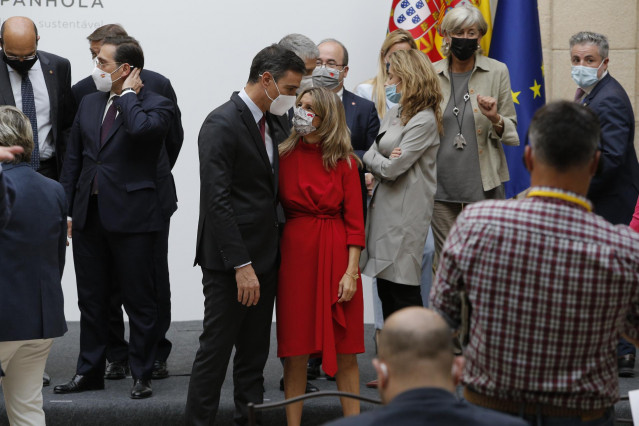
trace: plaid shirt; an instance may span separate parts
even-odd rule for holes
[[[461,322],[461,304],[460,291],[465,290],[471,305],[469,343],[463,352],[467,360],[462,382],[477,392],[490,397],[582,410],[592,410],[612,406],[618,399],[618,388],[616,346],[621,331],[635,339],[639,338],[639,235],[625,225],[614,226],[575,203],[555,198],[537,196],[519,200],[486,201],[471,205],[459,216],[445,243],[436,280],[430,296],[432,306],[440,312],[456,327]],[[534,188],[556,192],[562,192],[551,188]],[[586,200],[576,194],[566,193],[571,196]]]

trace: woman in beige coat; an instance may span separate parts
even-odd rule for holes
[[[387,112],[380,126],[380,132],[375,142],[363,158],[365,164],[378,182],[369,206],[366,228],[367,248],[363,251],[361,261],[362,273],[377,278],[378,293],[381,300],[384,319],[397,310],[407,306],[422,305],[420,287],[422,255],[433,209],[433,199],[436,188],[436,160],[442,126],[440,106],[442,98],[438,78],[430,62],[424,54],[417,50],[401,50],[393,53],[389,59],[390,68],[386,88],[387,95],[391,101],[399,103]]]
[[[512,97],[508,70],[505,64],[484,56],[478,50],[481,39],[487,30],[487,24],[479,10],[471,5],[460,5],[446,13],[440,28],[443,37],[442,52],[449,57],[433,64],[440,80],[443,95],[442,108],[444,129],[437,160],[438,173],[432,224],[435,241],[435,267],[447,236],[457,216],[467,204],[486,199],[499,199],[505,196],[503,182],[510,180],[502,144],[517,146],[519,142],[516,126],[516,115]]]

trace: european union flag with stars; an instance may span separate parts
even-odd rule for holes
[[[512,95],[516,110],[518,123],[517,127],[520,143],[519,147],[504,146],[511,181],[505,183],[506,198],[513,197],[530,186],[530,176],[522,161],[526,139],[526,135],[530,122],[536,110],[545,104],[545,89],[542,50],[537,0],[499,0],[496,11],[489,56],[506,64],[510,74]]]

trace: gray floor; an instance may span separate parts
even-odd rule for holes
[[[169,362],[171,376],[167,379],[153,382],[154,397],[146,400],[131,400],[128,395],[133,380],[107,381],[105,390],[71,395],[55,395],[51,387],[43,389],[44,405],[48,426],[65,425],[120,426],[133,425],[181,425],[191,367],[198,344],[198,338],[202,327],[199,321],[173,323],[168,335],[174,346]],[[79,323],[71,322],[67,335],[56,340],[48,360],[47,371],[51,376],[53,385],[67,381],[73,375],[77,358],[79,337]],[[334,398],[308,401],[305,405],[303,425],[319,425],[341,416],[341,410],[338,400]],[[276,356],[275,325],[272,326],[271,354],[265,369],[265,401],[279,401],[283,399],[283,392],[279,391],[279,381],[281,374],[281,366]],[[372,340],[373,326],[366,325],[366,353],[359,356],[361,395],[378,398],[376,390],[368,389],[363,384],[375,378],[371,362],[375,350]],[[232,381],[229,370],[223,389],[217,425],[232,425],[233,406],[232,393]],[[283,408],[265,412],[264,425],[286,424]],[[639,389],[639,370],[636,378],[620,380],[621,395],[627,395],[629,390]],[[616,406],[618,418],[631,418],[628,402],[622,401]],[[336,390],[335,383],[321,378],[313,382],[322,390]],[[0,426],[8,425],[3,403],[0,399]],[[362,410],[374,409],[372,405],[363,403]]]

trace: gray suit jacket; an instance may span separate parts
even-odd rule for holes
[[[385,115],[376,141],[364,156],[363,161],[378,182],[369,206],[366,228],[367,245],[361,256],[360,264],[363,274],[388,280],[396,283],[420,286],[422,253],[431,219],[436,188],[436,159],[440,141],[435,115],[431,108],[416,114],[406,125],[402,125],[399,115],[399,106],[395,106]],[[402,151],[400,158],[388,159],[395,147],[400,147]]]

